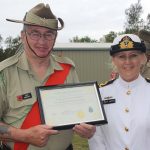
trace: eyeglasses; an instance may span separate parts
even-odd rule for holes
[[[50,32],[51,33],[46,33],[42,34],[39,32],[30,32],[30,33],[26,31],[26,32],[29,36],[31,39],[36,41],[41,40],[39,39],[43,37],[45,40],[50,41],[55,39],[55,35],[57,34]]]
[[[117,54],[113,56],[115,57],[121,61],[125,61],[129,60],[130,61],[134,61],[138,59],[141,53],[135,53],[128,55],[128,56],[124,54]]]

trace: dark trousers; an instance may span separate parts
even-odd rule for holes
[[[73,145],[71,143],[66,150],[73,150]]]

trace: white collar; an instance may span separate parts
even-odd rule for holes
[[[138,86],[142,84],[144,80],[144,78],[140,75],[139,74],[138,78],[130,82],[128,82],[124,80],[119,76],[119,77],[117,81],[118,84],[125,88],[133,88]]]

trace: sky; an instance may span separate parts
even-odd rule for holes
[[[60,43],[67,43],[71,39],[76,36],[80,37],[87,36],[93,39],[99,40],[102,36],[107,34],[111,31],[117,32],[122,31],[126,20],[125,13],[125,9],[129,8],[133,4],[137,3],[137,0],[1,0],[0,5],[0,34],[4,39],[9,36],[15,37],[19,35],[22,28],[22,24],[14,23],[6,21],[6,18],[13,19],[22,20],[26,12],[32,8],[39,3],[47,3],[50,5],[51,9],[56,16],[64,20],[65,25],[64,30],[58,31],[58,35],[57,42]],[[148,13],[150,13],[150,0],[141,0],[141,4],[143,8],[142,19],[146,19]]]

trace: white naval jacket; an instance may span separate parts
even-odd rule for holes
[[[100,126],[97,126],[96,132],[94,136],[90,139],[89,140],[89,144],[90,150],[150,150],[150,83],[147,81],[140,75],[137,79],[131,82],[126,82],[119,77],[118,79],[117,79],[112,83],[101,88],[100,87],[100,91],[102,98],[102,100],[105,101],[108,99],[112,99],[112,103],[104,104],[106,115],[108,122],[108,124]]]

